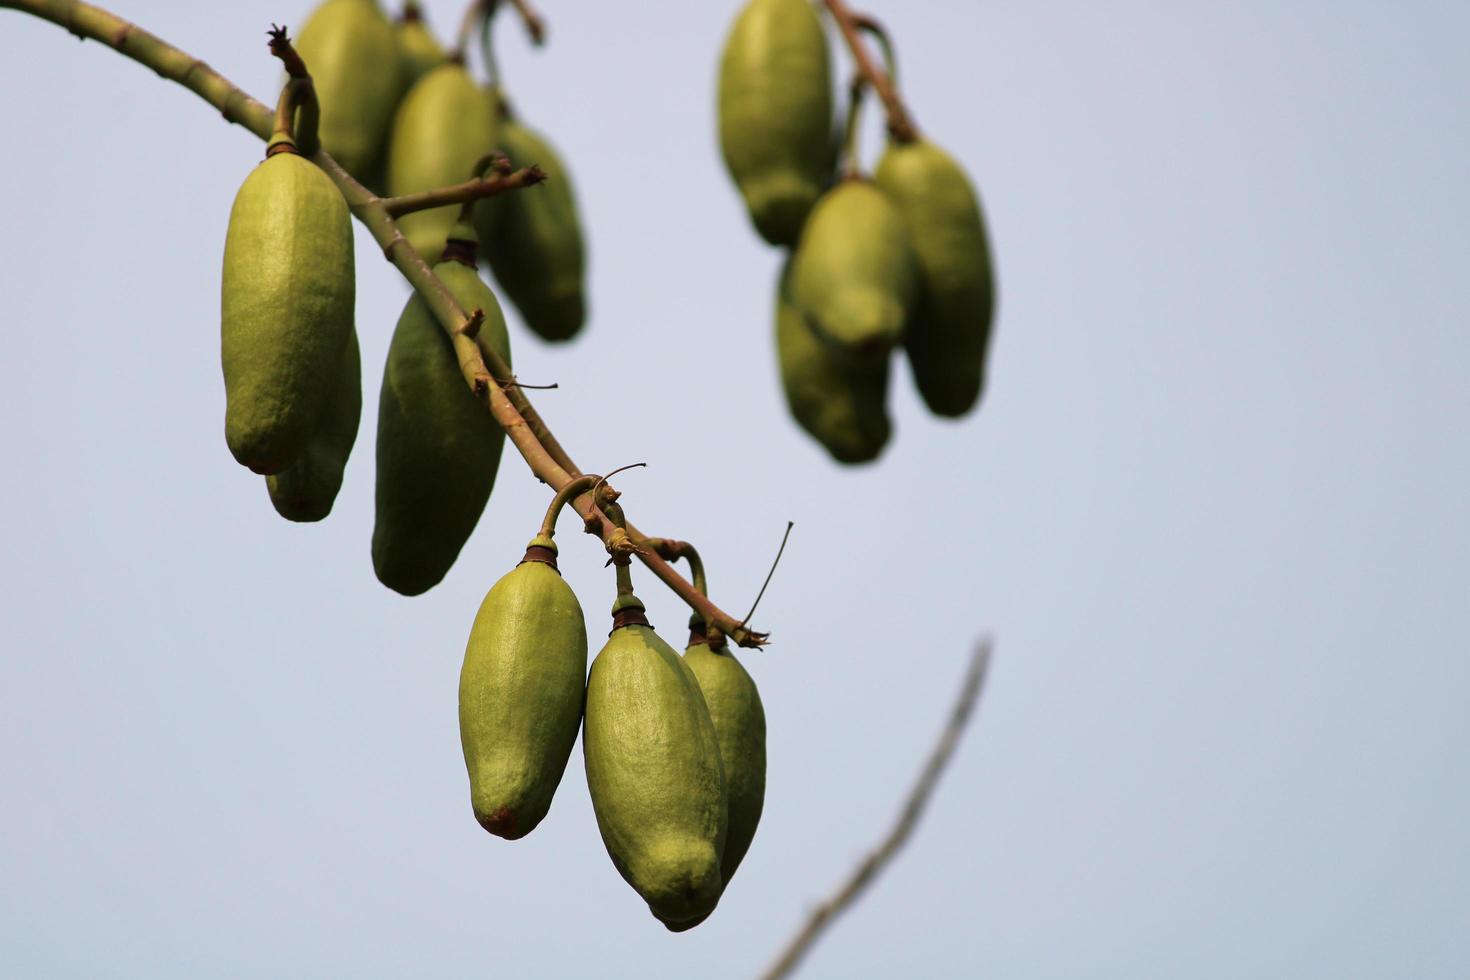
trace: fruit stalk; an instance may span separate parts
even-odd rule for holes
[[[865,28],[872,30],[877,26],[871,19],[855,13],[844,0],[824,0],[825,6],[838,26],[858,70],[884,104],[889,132],[899,143],[910,143],[918,138],[918,130],[899,94],[894,80],[873,58],[859,32]]]
[[[515,382],[508,365],[492,353],[488,364],[473,339],[461,332],[471,319],[403,237],[381,199],[350,176],[328,153],[319,150],[310,159],[324,170],[342,192],[353,215],[367,227],[389,259],[424,298],[453,341],[465,381],[488,408],[539,480],[559,490],[581,473]],[[264,141],[270,138],[274,125],[275,110],[253,98],[202,61],[107,10],[78,0],[0,0],[0,9],[14,9],[61,26],[80,39],[98,41],[189,90],[220,111],[227,121],[242,126]],[[766,634],[751,630],[700,594],[650,548],[639,551],[640,561],[685,602],[723,630],[741,646],[758,647],[766,643]],[[594,505],[589,493],[575,499],[574,509],[605,542],[617,529]],[[636,541],[642,537],[631,524],[626,533]]]

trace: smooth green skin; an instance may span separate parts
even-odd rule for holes
[[[372,541],[373,564],[380,582],[405,595],[420,595],[443,579],[475,527],[493,488],[504,440],[504,432],[474,396],[463,378],[450,340],[420,296],[415,294],[404,308],[391,341],[380,396],[377,441],[376,517]],[[508,334],[498,301],[473,270],[450,260],[433,269],[464,309],[484,309],[486,316],[477,340],[510,362]]]
[[[497,107],[492,93],[476,84],[462,65],[445,64],[424,75],[406,94],[394,120],[387,165],[387,192],[394,196],[462,183],[472,178],[475,164],[498,146]],[[456,219],[460,206],[455,205],[404,215],[398,219],[400,228],[412,245],[427,261],[436,261],[442,253],[445,240]]]
[[[673,930],[711,913],[723,890],[720,868],[727,830],[727,804],[716,735],[697,680],[682,658],[648,626],[632,625],[615,630],[593,662],[588,682],[583,741],[588,785],[602,839],[617,870],[648,904],[653,914]]]
[[[728,169],[739,189],[758,233],[772,245],[795,244],[803,224],[831,173],[830,143],[833,113],[828,47],[823,26],[808,0],[751,0],[740,12],[727,39],[720,66],[718,106],[721,149]]]
[[[475,817],[488,832],[512,840],[528,835],[546,815],[564,771],[581,725],[587,667],[587,638],[583,612],[572,590],[553,567],[538,561],[525,561],[503,577],[490,590],[479,608],[469,637],[459,687],[460,730]]]
[[[247,177],[236,196],[230,215],[223,261],[221,319],[222,363],[226,393],[226,441],[236,460],[258,474],[277,474],[297,460],[335,387],[331,384],[353,325],[355,286],[351,223],[347,205],[331,179],[314,164],[295,154],[281,153],[264,160]]]
[[[402,22],[395,25],[396,40],[405,89],[409,87],[430,71],[445,64],[448,59],[447,53],[434,36],[426,22],[419,20]]]
[[[994,313],[995,291],[989,244],[978,197],[960,165],[935,144],[923,140],[907,145],[890,144],[875,173],[876,184],[893,201],[908,228],[920,276],[920,300],[904,341],[918,390],[931,411],[944,416],[962,416],[977,404],[983,389],[987,351]]]
[[[792,259],[791,297],[811,320],[814,329],[853,359],[874,363],[900,342],[918,295],[917,269],[904,221],[892,202],[870,182],[849,178],[826,193],[813,209]]]
[[[311,74],[320,106],[319,133],[323,147],[349,172],[360,179],[369,179],[378,166],[387,139],[396,106],[406,84],[402,76],[394,28],[374,0],[328,0],[314,11],[293,42]]]
[[[288,469],[265,479],[272,504],[282,517],[295,522],[318,522],[329,515],[342,483],[344,469],[356,439],[361,415],[361,370],[359,345],[355,330],[349,333],[347,349],[343,355],[334,392],[298,458]]]
[[[789,262],[778,292],[775,315],[777,352],[783,389],[790,412],[799,425],[840,463],[855,464],[876,460],[892,435],[886,407],[890,360],[885,356],[872,363],[855,363],[835,351],[817,336],[807,319],[789,298]]]
[[[716,652],[706,643],[699,643],[686,648],[683,660],[697,679],[715,730],[727,792],[728,814],[727,834],[721,865],[722,882],[727,887],[751,844],[763,809],[766,772],[766,723],[764,710],[756,685],[743,666],[727,649]]]
[[[507,195],[484,199],[476,206],[475,219],[484,246],[483,251],[496,278],[531,329],[547,341],[566,341],[577,334],[586,320],[584,292],[585,247],[571,182],[564,163],[542,136],[513,120],[502,120],[500,127],[501,146],[515,168],[538,165],[549,175],[546,183]]]

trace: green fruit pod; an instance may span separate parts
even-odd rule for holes
[[[870,181],[848,178],[826,193],[812,211],[792,260],[791,297],[819,333],[849,357],[870,362],[878,360],[899,343],[917,297],[917,272],[904,221],[895,207]]]
[[[723,888],[720,868],[727,830],[727,804],[716,735],[696,678],[683,659],[648,626],[637,599],[625,595],[615,608],[615,628],[593,662],[588,681],[583,737],[586,773],[597,822],[607,850],[617,870],[648,904],[652,913],[672,931],[683,931],[713,911]]]
[[[804,222],[832,172],[830,146],[833,112],[828,48],[824,29],[809,0],[751,0],[740,12],[727,39],[720,65],[718,104],[721,149],[728,169],[739,189],[758,233],[772,245],[791,245],[797,241]]]
[[[276,474],[292,464],[301,453],[332,393],[341,357],[353,325],[355,286],[352,236],[347,205],[331,179],[314,164],[293,152],[276,152],[258,165],[244,181],[232,206],[224,251],[221,314],[222,365],[226,392],[226,440],[235,459],[258,474]]]
[[[766,723],[764,709],[755,683],[745,669],[724,644],[716,651],[701,632],[692,635],[683,659],[697,680],[715,731],[727,795],[727,833],[721,864],[722,883],[727,887],[751,844],[763,809],[766,774]]]
[[[280,473],[265,478],[272,505],[282,517],[295,522],[318,522],[329,515],[342,483],[345,466],[356,439],[361,413],[361,370],[358,340],[355,331],[349,332],[347,348],[343,355],[332,396],[295,462]]]
[[[982,391],[995,302],[995,288],[988,238],[978,197],[960,165],[934,143],[922,140],[908,144],[891,144],[880,161],[874,179],[905,220],[919,272],[919,303],[904,340],[918,390],[930,411],[943,416],[964,416],[978,401]]]
[[[319,134],[323,148],[353,176],[367,180],[378,167],[395,109],[404,87],[394,29],[375,0],[328,0],[315,10],[293,43],[309,69],[320,106]]]
[[[463,65],[450,62],[430,71],[416,82],[404,98],[394,120],[387,165],[387,191],[393,196],[462,183],[471,178],[475,164],[497,147],[497,109],[493,94],[477,85]],[[399,227],[417,252],[430,262],[437,260],[458,213],[458,204],[404,215],[398,219]]]
[[[524,560],[490,589],[478,610],[468,641],[459,686],[460,731],[476,820],[490,833],[513,841],[530,833],[546,815],[561,780],[581,724],[587,666],[586,628],[582,608],[556,567],[556,547],[548,536],[532,539]]]
[[[475,527],[493,489],[504,440],[503,431],[466,384],[450,339],[417,293],[407,303],[392,336],[380,396],[377,443],[377,470],[372,557],[377,578],[385,585],[405,595],[420,595],[443,579]],[[482,309],[486,316],[476,341],[510,362],[509,337],[498,301],[472,268],[458,261],[446,260],[433,269],[464,310]],[[454,234],[474,236],[467,225],[458,225]]]
[[[855,464],[876,460],[892,435],[886,406],[890,360],[884,357],[870,363],[855,362],[844,358],[816,335],[806,317],[790,298],[790,266],[789,262],[778,291],[775,316],[777,353],[782,384],[789,411],[798,424],[840,463]]]
[[[530,329],[547,341],[565,341],[577,335],[587,317],[584,288],[585,252],[584,241],[569,174],[561,158],[543,137],[513,119],[503,119],[500,125],[500,143],[515,168],[537,165],[549,175],[546,183],[510,194],[484,199],[476,205],[476,222],[490,268]]]
[[[420,4],[409,1],[404,6],[401,16],[395,26],[395,35],[402,73],[402,80],[405,88],[411,87],[421,77],[448,62],[448,55],[423,19]]]

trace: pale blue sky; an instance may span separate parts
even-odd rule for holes
[[[544,1],[552,44],[535,54],[510,30],[498,47],[517,105],[566,152],[590,229],[592,326],[565,350],[514,334],[520,376],[562,385],[535,400],[583,468],[650,462],[619,482],[640,526],[699,544],[720,603],[744,611],[790,518],[797,530],[758,618],[776,643],[747,658],[771,719],[767,816],[716,916],[688,935],[668,935],[610,866],[590,813],[578,748],[547,822],[521,843],[489,838],[471,819],[457,733],[455,681],[474,608],[532,534],[547,496],[510,452],[485,519],[447,581],[414,601],[378,586],[369,563],[377,379],[405,287],[360,234],[358,299],[366,422],[334,515],[321,526],[287,525],[224,446],[217,275],[230,200],[262,148],[191,95],[56,27],[0,10],[0,89],[6,92],[0,263],[9,342],[0,364],[0,455],[9,465],[0,517],[0,779],[0,975],[23,977],[751,976],[886,825],[941,721],[974,636],[993,629],[999,648],[983,706],[917,838],[874,892],[817,947],[806,977],[1461,978],[1470,975],[1470,663],[1470,472],[1467,467],[1470,192],[1466,190],[1469,6],[1455,3],[883,3],[917,120],[975,174],[992,222],[1002,295],[989,394],[980,413],[955,425],[926,417],[903,368],[893,374],[894,443],[876,468],[838,470],[783,414],[771,345],[770,296],[779,258],[750,232],[718,159],[713,111],[714,65],[734,3]],[[308,4],[134,2],[117,7],[268,99],[279,76],[263,44],[269,21],[299,23]],[[564,565],[600,644],[613,585],[593,541],[568,534]],[[634,571],[654,623],[677,643],[686,614],[671,595]],[[459,6],[428,2],[441,27]]]

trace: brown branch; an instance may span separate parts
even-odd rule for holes
[[[824,0],[825,5],[837,24],[859,72],[884,104],[889,132],[899,143],[912,143],[920,137],[911,116],[899,95],[894,80],[873,58],[860,34],[861,29],[874,30],[877,24],[872,18],[855,13],[844,0]]]
[[[777,980],[791,975],[801,959],[838,916],[853,904],[884,869],[912,834],[958,744],[981,693],[993,649],[993,641],[987,637],[977,644],[947,723],[906,800],[896,823],[880,843],[841,884],[831,896],[811,912],[805,923],[762,976],[762,980]]]
[[[449,335],[465,381],[490,412],[536,477],[557,490],[581,474],[519,388],[498,384],[515,380],[506,362],[491,350],[483,350],[464,330],[473,330],[471,314],[463,309],[402,234],[383,201],[352,178],[329,154],[320,150],[310,158],[330,176],[342,192],[354,216],[366,226],[392,262],[421,296]],[[63,27],[79,38],[97,40],[173,82],[182,85],[263,140],[270,139],[275,111],[249,96],[203,62],[110,12],[79,0],[0,0],[0,9],[15,9]],[[767,635],[745,628],[703,596],[656,555],[643,548],[638,557],[681,599],[747,647],[764,644]],[[617,533],[638,534],[631,526],[623,533],[595,506],[590,494],[583,494],[573,503],[578,515],[595,527],[605,543]]]
[[[539,46],[544,44],[546,36],[545,21],[537,11],[529,4],[528,0],[512,0],[534,45]]]
[[[397,218],[411,213],[449,205],[460,204],[533,186],[546,180],[548,175],[538,167],[530,166],[505,175],[497,173],[493,176],[473,179],[460,184],[383,199],[381,203],[391,217]]]

